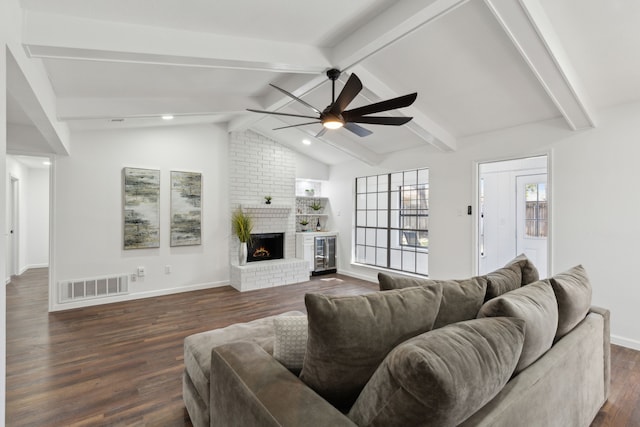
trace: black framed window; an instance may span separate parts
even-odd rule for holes
[[[429,191],[428,168],[356,178],[355,258],[356,262],[390,269],[428,275],[429,229]]]

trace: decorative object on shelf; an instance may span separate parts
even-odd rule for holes
[[[239,209],[232,214],[232,225],[233,231],[240,241],[239,256],[239,265],[246,265],[247,261],[247,245],[251,240],[251,232],[253,228],[253,219]]]
[[[310,188],[305,190],[305,195],[309,197],[313,197],[315,193],[315,190],[312,188]]]
[[[264,197],[265,201],[265,204],[271,204],[272,196],[270,195],[268,195]]]
[[[322,229],[321,224],[319,219],[318,217],[316,227],[316,231],[321,231]]]
[[[124,167],[123,172],[123,218],[124,222],[123,231],[123,249],[135,249],[156,248],[160,247],[160,205],[159,201],[160,193],[160,170],[155,170]]]
[[[304,219],[299,222],[301,226],[301,230],[303,231],[307,231],[307,225],[310,223],[305,219]]]
[[[323,207],[321,203],[319,201],[315,200],[314,200],[312,204],[309,206],[312,210],[317,212],[321,210]]]
[[[201,200],[202,178],[201,173],[171,171],[171,193],[170,236],[170,247],[180,246],[201,245]]]

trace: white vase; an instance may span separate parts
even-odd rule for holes
[[[239,251],[239,265],[246,265],[247,261],[248,252],[247,243],[245,242],[240,242]]]

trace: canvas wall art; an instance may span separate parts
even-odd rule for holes
[[[124,249],[156,248],[160,246],[160,214],[159,210],[160,202],[160,170],[154,170],[124,167],[123,174],[124,191],[123,212],[124,222],[123,233]]]
[[[171,171],[171,229],[170,236],[171,246],[178,246],[201,245],[201,203],[202,177],[200,173]]]

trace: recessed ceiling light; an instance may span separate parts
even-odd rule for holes
[[[311,145],[311,141],[307,139],[303,139],[305,140],[302,140],[302,143],[305,145]]]
[[[162,115],[162,119],[165,120],[170,120],[174,119],[174,116],[169,114],[165,114],[167,115]]]
[[[42,164],[46,166],[50,166],[51,164],[51,162],[47,160],[48,161],[43,161]]]

